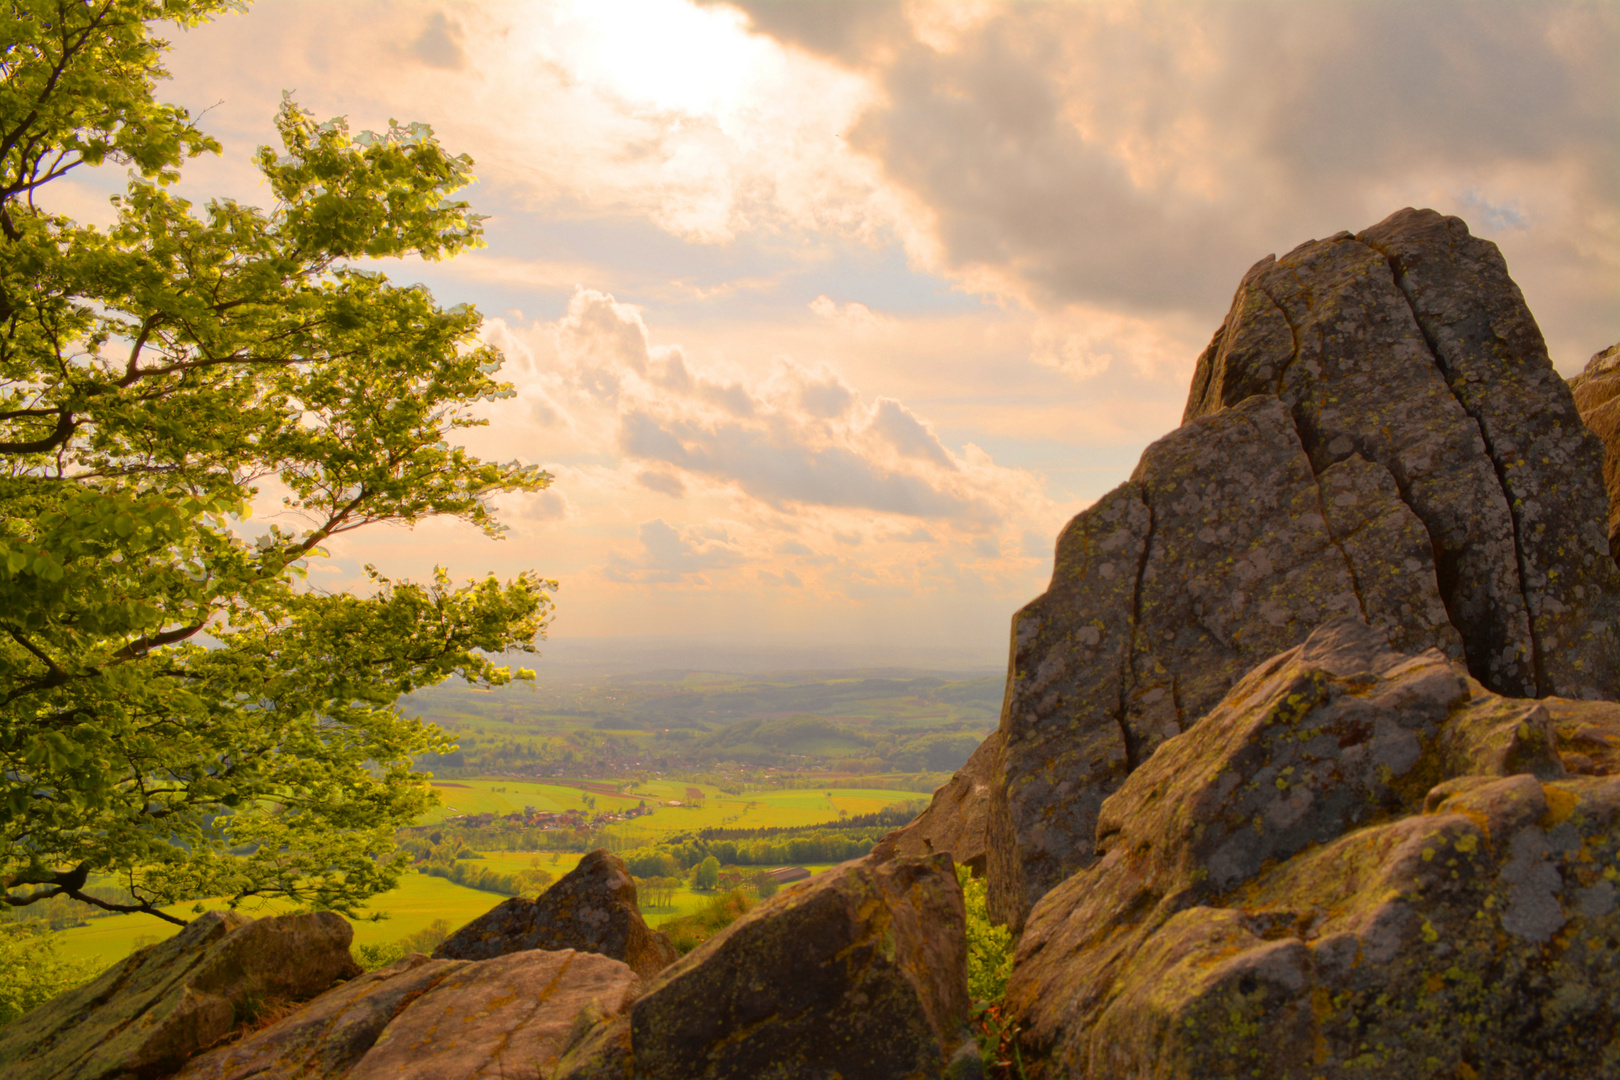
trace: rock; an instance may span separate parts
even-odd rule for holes
[[[174,1080],[301,1080],[306,1077],[346,1077],[352,1080],[462,1080],[546,1076],[566,1047],[582,1033],[576,1027],[582,1014],[597,1020],[618,1014],[640,981],[624,963],[588,952],[530,950],[486,961],[430,959],[417,953],[329,992],[295,1013],[233,1045],[219,1048],[192,1061]]]
[[[1620,343],[1594,355],[1581,373],[1569,381],[1574,401],[1583,421],[1605,446],[1603,477],[1609,500],[1607,532],[1611,554],[1620,559],[1620,404],[1616,400],[1620,395]]]
[[[1620,574],[1601,534],[1608,507],[1601,483],[1602,449],[1583,425],[1567,386],[1553,369],[1539,330],[1495,245],[1470,235],[1461,219],[1407,208],[1354,237],[1347,233],[1302,245],[1279,260],[1268,258],[1248,271],[1228,318],[1200,362],[1185,415],[1202,416],[1262,392],[1287,403],[1317,471],[1354,453],[1386,467],[1433,540],[1442,597],[1463,639],[1470,671],[1492,691],[1519,696],[1615,697],[1620,694],[1613,623],[1620,612]]]
[[[1164,742],[1199,720],[1249,667],[1300,642],[1326,618],[1353,614],[1381,630],[1403,652],[1435,648],[1463,662],[1484,688],[1514,697],[1612,698],[1620,695],[1620,573],[1602,531],[1608,504],[1600,480],[1601,446],[1585,426],[1495,245],[1470,236],[1462,221],[1406,209],[1355,237],[1346,232],[1257,263],[1244,278],[1226,319],[1199,360],[1182,426],[1146,450],[1133,478],[1075,518],[1059,537],[1050,589],[1014,616],[1007,696],[991,757],[986,843],[992,914],[1018,930],[1035,900],[1070,874],[1093,864],[1097,807]]]
[[[1245,669],[1300,641],[1323,620],[1350,613],[1390,628],[1409,649],[1435,647],[1461,657],[1461,640],[1446,618],[1426,534],[1385,469],[1355,456],[1315,475],[1288,408],[1275,397],[1256,395],[1231,408],[1193,420],[1147,449],[1132,479],[1074,519],[1060,536],[1050,590],[1016,614],[1008,693],[999,730],[1003,745],[994,765],[987,833],[991,908],[995,917],[1018,928],[1033,901],[1070,874],[1094,861],[1096,814],[1101,802],[1166,739],[1182,732],[1221,698]]]
[[[469,965],[467,961],[431,960],[417,952],[385,968],[367,972],[313,1000],[301,1010],[233,1044],[217,1048],[190,1061],[175,1080],[274,1080],[306,1076],[344,1076],[370,1050],[386,1027],[407,1004],[431,990],[453,972]]]
[[[647,927],[640,914],[634,882],[625,864],[617,856],[600,849],[587,854],[575,868],[534,900],[518,897],[506,901],[454,933],[434,951],[433,958],[483,960],[531,949],[570,949],[598,953],[625,962],[643,979],[651,977],[679,957],[668,937]]]
[[[908,825],[884,838],[875,849],[881,859],[894,854],[917,857],[938,853],[948,854],[955,863],[966,865],[976,878],[984,876],[986,869],[986,821],[990,805],[990,781],[992,766],[1001,747],[998,731],[985,740],[946,784],[937,789],[929,806]]]
[[[1164,743],[1103,805],[1097,828],[1102,859],[1041,898],[1019,943],[1008,998],[1030,1078],[1142,1076],[1163,1080],[1252,1075],[1278,1079],[1419,1076],[1613,1076],[1620,1047],[1612,1044],[1620,986],[1615,878],[1620,852],[1620,778],[1570,778],[1547,743],[1557,722],[1545,703],[1495,696],[1438,649],[1410,657],[1390,651],[1378,632],[1341,618],[1249,673],[1198,725]]]
[[[963,901],[950,858],[936,854],[927,858],[858,859],[783,890],[713,937],[652,981],[623,1018],[596,1029],[563,1061],[556,1080],[605,1080],[633,1075],[640,1080],[752,1080],[759,1077],[860,1077],[864,1080],[939,1076],[960,1044],[968,1007]]]
[[[353,931],[343,918],[330,912],[251,919],[234,912],[210,911],[189,923],[172,938],[140,950],[93,981],[61,995],[0,1030],[0,1062],[7,1063],[6,1080],[99,1080],[104,1077],[163,1077],[175,1071],[188,1057],[226,1037],[240,1022],[281,1003],[304,1001],[360,973],[348,951]]]
[[[347,1080],[495,1080],[506,1077],[546,1075],[576,1035],[575,1020],[588,1007],[610,1017],[621,1011],[640,981],[623,962],[590,952],[529,950],[462,966],[399,1013],[374,1046],[348,1074]]]
[[[1581,701],[1557,698],[1546,698],[1541,703],[1547,710],[1557,736],[1559,749],[1568,767],[1571,757],[1584,759],[1581,768],[1570,770],[1599,775],[1620,775],[1620,703]]]

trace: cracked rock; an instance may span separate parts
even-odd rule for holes
[[[1040,899],[1019,942],[1007,998],[1030,1080],[1154,1077],[1158,1080],[1257,1075],[1272,1078],[1439,1076],[1612,1077],[1620,977],[1613,944],[1620,931],[1613,881],[1620,875],[1620,778],[1569,778],[1543,741],[1525,751],[1540,777],[1503,751],[1503,736],[1552,738],[1551,712],[1539,702],[1495,696],[1438,649],[1411,656],[1391,651],[1377,631],[1343,618],[1253,670],[1198,725],[1167,742],[1103,804],[1097,829],[1102,858]]]

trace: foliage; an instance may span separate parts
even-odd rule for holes
[[[739,918],[753,907],[754,902],[741,890],[733,891],[713,897],[705,907],[693,914],[664,922],[656,928],[667,935],[679,953],[685,955]]]
[[[517,875],[505,874],[460,860],[447,864],[430,864],[421,868],[423,873],[442,878],[467,887],[510,897],[519,895],[526,891],[524,883]]]
[[[972,1021],[980,1046],[985,1075],[997,1078],[1023,1077],[1022,1065],[1017,1046],[1017,1032],[1004,1017],[1004,1000],[1013,957],[1013,943],[1009,927],[992,922],[988,909],[986,880],[972,877],[968,866],[957,864],[956,874],[963,891],[966,923],[968,986],[972,1007]]]
[[[1009,928],[991,921],[987,903],[987,881],[973,878],[967,866],[957,865],[956,872],[963,891],[966,914],[966,933],[968,945],[968,982],[970,999],[985,1003],[999,1001],[1005,994],[1012,961],[1013,943]]]
[[[91,978],[96,972],[96,966],[86,961],[72,960],[58,956],[54,939],[33,924],[0,925],[0,1026],[9,1023],[31,1009],[62,992]]]
[[[682,883],[679,878],[671,876],[633,877],[637,892],[638,904],[649,908],[670,907],[674,905],[674,898]]]
[[[713,889],[718,885],[720,864],[716,857],[709,855],[693,868],[692,875],[693,886],[697,889]]]
[[[396,698],[456,674],[477,685],[511,680],[485,654],[533,647],[555,586],[532,575],[455,586],[443,570],[423,585],[371,575],[372,596],[326,595],[302,583],[307,562],[328,538],[366,525],[450,515],[498,536],[491,496],[543,488],[550,478],[533,466],[481,462],[450,442],[477,402],[511,393],[494,378],[502,356],[476,341],[481,317],[469,306],[441,309],[422,286],[401,287],[355,262],[382,257],[444,258],[481,243],[480,218],[449,196],[472,181],[470,159],[445,152],[424,124],[353,135],[342,119],[320,124],[288,99],[275,120],[282,148],[257,151],[271,210],[216,199],[200,209],[167,191],[185,157],[219,149],[182,108],[154,101],[164,42],[152,35],[152,19],[190,26],[239,5],[228,0],[11,0],[0,18],[0,689],[0,900],[17,907],[65,896],[111,910],[165,915],[158,906],[199,896],[276,897],[347,912],[397,882],[403,859],[391,856],[393,830],[426,810],[433,798],[409,765],[414,755],[451,749],[440,733],[399,713]],[[42,210],[35,194],[73,169],[108,162],[132,168],[112,226],[103,231]],[[247,541],[245,520],[261,483],[284,494],[285,520]],[[91,873],[114,875],[129,900],[107,903],[84,889]]]
[[[358,944],[352,947],[351,952],[359,966],[367,971],[386,966],[414,952],[430,954],[451,935],[452,927],[446,919],[436,919],[427,926],[413,933],[391,942],[370,944]]]

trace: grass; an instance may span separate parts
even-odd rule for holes
[[[685,955],[754,907],[754,901],[742,891],[733,891],[725,894],[710,896],[704,904],[691,914],[662,922],[655,928],[665,933],[680,954]]]
[[[790,790],[729,795],[713,787],[703,787],[706,797],[701,806],[665,806],[651,815],[611,829],[632,844],[651,844],[673,833],[710,826],[744,829],[826,823],[837,818],[839,809],[854,814],[868,813],[916,795],[885,790],[839,789]],[[375,896],[368,908],[388,914],[384,920],[355,922],[355,946],[378,946],[418,932],[440,919],[460,927],[502,902],[502,896],[423,874],[406,873],[396,890]],[[109,915],[55,935],[60,955],[108,967],[140,947],[169,937],[179,929],[145,915]],[[442,790],[442,795],[455,798],[453,805],[502,805],[495,800],[517,800],[517,811],[524,805],[541,806],[537,798],[555,798],[577,807],[588,792],[566,785],[530,784],[504,779],[459,780],[463,787]],[[479,864],[504,873],[526,870],[537,857],[541,868],[561,878],[579,862],[577,852],[484,852]],[[668,905],[641,905],[649,925],[694,915],[713,902],[714,892],[699,892],[682,885]],[[593,795],[599,808],[606,811],[610,799],[628,807],[639,801],[685,800],[688,785],[678,780],[652,780],[625,798]],[[193,904],[178,904],[164,910],[187,920],[196,916]],[[244,911],[250,915],[272,915],[283,908],[268,905]],[[203,908],[224,908],[223,902],[204,902]],[[746,866],[745,873],[769,869],[764,866]]]
[[[388,917],[378,921],[353,921],[355,944],[383,944],[422,930],[437,919],[445,919],[454,927],[459,927],[500,903],[505,898],[493,893],[470,889],[441,878],[408,872],[396,889],[373,898],[371,909],[386,912]],[[54,935],[61,956],[93,961],[103,968],[125,958],[133,949],[170,937],[180,929],[145,915],[132,914],[93,919],[88,925],[64,930]],[[192,904],[163,909],[184,919],[196,917]],[[573,868],[580,856],[566,854],[556,871],[559,877]],[[268,905],[243,912],[255,916],[278,913],[286,907]],[[224,904],[205,902],[204,907],[223,908]]]
[[[913,792],[851,788],[824,788],[727,794],[712,786],[657,780],[640,783],[623,796],[600,793],[610,783],[584,780],[599,789],[596,793],[564,784],[544,784],[497,778],[480,778],[437,783],[445,805],[422,819],[422,823],[442,822],[452,806],[462,813],[511,813],[529,805],[545,809],[583,808],[586,796],[595,800],[598,811],[687,800],[687,787],[698,786],[706,795],[699,806],[661,806],[653,813],[609,830],[630,845],[653,843],[671,834],[708,827],[751,828],[803,826],[836,821],[840,809],[854,816],[917,797]],[[368,909],[388,914],[382,921],[354,921],[355,944],[385,944],[421,930],[440,918],[457,928],[501,902],[503,897],[425,875],[407,872],[398,888],[373,898]],[[91,920],[88,925],[60,931],[55,935],[60,955],[106,966],[125,958],[133,949],[170,937],[178,928],[144,915],[115,915]],[[529,868],[533,859],[558,878],[574,869],[579,854],[485,851],[480,864],[507,874]],[[649,924],[695,915],[714,899],[713,893],[680,888],[668,906],[642,907]],[[164,909],[185,920],[196,917],[195,905],[188,903]],[[271,904],[243,910],[254,917],[286,909]],[[204,901],[203,908],[224,908],[222,902]],[[748,866],[747,873],[766,868]]]

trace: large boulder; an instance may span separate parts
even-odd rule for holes
[[[288,1003],[307,1000],[360,973],[349,952],[352,929],[343,918],[330,912],[251,919],[237,913],[210,911],[188,924],[172,938],[140,950],[93,981],[61,995],[0,1030],[0,1057],[6,1080],[90,1080],[161,1077],[173,1073],[192,1055],[226,1037],[245,1020]]]
[[[1603,443],[1605,450],[1603,476],[1609,499],[1609,513],[1606,524],[1611,553],[1620,559],[1620,343],[1594,354],[1581,373],[1569,381],[1574,401],[1583,421]]]
[[[655,978],[623,1017],[593,1029],[561,1064],[558,1080],[633,1076],[646,1080],[746,1080],[762,1077],[855,1077],[876,1080],[937,1077],[963,1040],[968,1005],[963,900],[950,858],[938,854],[925,858],[861,859],[783,889]]]
[[[1491,691],[1517,696],[1620,697],[1620,575],[1603,532],[1609,508],[1601,476],[1602,446],[1584,425],[1496,248],[1432,211],[1404,210],[1357,236],[1343,233],[1259,262],[1244,278],[1227,318],[1198,362],[1182,427],[1148,448],[1132,478],[1071,521],[1059,538],[1051,587],[1014,616],[1007,693],[992,760],[986,842],[992,913],[1017,928],[1042,894],[1094,861],[1098,806],[1162,743],[1196,723],[1255,663],[1300,643],[1323,619],[1351,614],[1379,628],[1398,650],[1439,649]]]
[[[349,1080],[464,1080],[545,1076],[580,1033],[575,1026],[583,1015],[595,1020],[619,1014],[640,981],[625,964],[590,952],[530,950],[486,961],[434,960],[415,953],[384,969],[365,974],[309,1003],[302,1009],[240,1041],[195,1058],[174,1080],[303,1080],[308,1077],[345,1077]]]
[[[1016,926],[1039,896],[1094,858],[1096,815],[1102,800],[1163,742],[1191,725],[1220,699],[1244,670],[1299,641],[1326,619],[1351,613],[1385,626],[1408,648],[1436,647],[1459,658],[1464,650],[1438,591],[1430,540],[1385,470],[1357,456],[1315,473],[1287,406],[1276,397],[1257,395],[1210,416],[1194,419],[1148,448],[1132,478],[1072,521],[1058,539],[1052,586],[1015,616],[1012,661],[991,790],[988,836],[990,899],[995,916]]]
[[[1040,899],[1019,942],[1008,997],[1030,1079],[1266,1077],[1270,1080],[1405,1077],[1613,1077],[1620,1052],[1612,1036],[1620,1015],[1620,918],[1613,881],[1620,852],[1620,778],[1569,777],[1557,750],[1557,722],[1545,702],[1496,696],[1438,649],[1410,657],[1389,651],[1380,632],[1339,619],[1249,673],[1198,725],[1166,742],[1102,805],[1097,833],[1101,859]]]
[[[622,859],[601,849],[588,853],[575,868],[534,900],[520,897],[509,899],[455,932],[434,951],[433,958],[483,960],[531,949],[572,949],[604,955],[627,963],[640,977],[651,978],[680,955],[666,936],[647,927],[640,913],[634,881]]]

